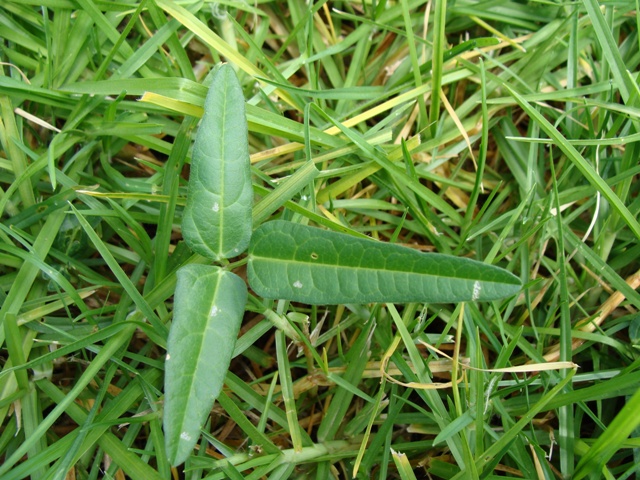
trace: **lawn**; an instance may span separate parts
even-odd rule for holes
[[[0,479],[405,479],[632,479],[640,475],[640,121],[640,7],[639,2],[418,0],[348,2],[163,0],[3,0],[0,11]],[[241,91],[228,97],[239,133],[248,127],[248,210],[255,239],[267,228],[310,230],[339,245],[371,238],[382,251],[439,253],[482,262],[513,273],[522,284],[517,291],[483,301],[475,282],[470,300],[456,303],[430,296],[448,279],[425,280],[425,297],[340,303],[351,285],[305,298],[268,299],[252,289],[254,250],[212,259],[193,250],[186,227],[193,146],[213,74],[221,68],[236,75]],[[214,266],[250,288],[238,314],[239,334],[208,347],[228,351],[232,363],[206,363],[223,384],[186,460],[173,465],[164,406],[168,338],[180,304],[177,272]],[[384,269],[367,267],[384,282],[397,286]],[[292,280],[283,272],[270,276],[275,287]],[[199,291],[182,288],[182,300]],[[246,125],[240,112],[245,99]]]

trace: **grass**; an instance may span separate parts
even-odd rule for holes
[[[425,2],[212,2],[51,0],[40,2],[5,0],[0,7],[0,213],[0,478],[81,479],[490,478],[634,478],[638,475],[640,406],[640,272],[639,173],[640,91],[638,84],[640,10],[635,2]],[[171,318],[176,269],[185,264],[206,262],[188,251],[180,235],[192,134],[202,112],[207,73],[220,60],[236,65],[246,99],[255,196],[254,223],[281,218],[497,264],[517,274],[526,285],[519,295],[506,301],[474,304],[341,305],[321,308],[251,297],[226,383],[193,455],[183,467],[171,469],[165,456],[162,426],[164,349]],[[513,367],[554,361],[575,362],[580,368],[521,372]],[[243,276],[243,258],[229,266]]]

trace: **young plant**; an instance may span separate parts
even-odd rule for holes
[[[168,339],[165,373],[164,427],[167,456],[172,465],[183,463],[197,442],[200,430],[221,390],[241,323],[247,296],[247,289],[242,279],[230,272],[215,266],[199,265],[186,265],[179,270],[174,298],[174,316]],[[183,237],[192,250],[214,261],[236,256],[245,251],[251,235],[251,204],[252,194],[246,120],[242,90],[231,65],[223,64],[215,71],[205,103],[205,112],[194,142],[188,192],[182,227]]]
[[[284,221],[269,221],[251,232],[251,185],[247,132],[242,91],[232,68],[223,64],[213,76],[210,90],[205,101],[205,113],[197,134],[193,151],[187,203],[182,228],[186,243],[196,252],[214,261],[237,256],[249,246],[248,265],[248,283],[259,296],[271,299],[283,299],[310,304],[369,303],[380,302],[454,302],[498,299],[515,294],[521,286],[519,279],[505,270],[473,260],[437,254],[424,254],[408,248]],[[244,282],[233,273],[215,266],[188,265],[179,269],[174,301],[174,314],[168,342],[165,372],[164,425],[168,460],[175,466],[186,460],[196,443],[206,418],[222,388],[242,319],[247,292]]]

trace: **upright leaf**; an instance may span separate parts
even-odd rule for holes
[[[515,294],[521,287],[520,280],[506,270],[469,259],[437,254],[422,253],[406,247],[370,240],[283,221],[272,221],[262,225],[254,232],[249,250],[248,279],[251,288],[259,295],[266,298],[279,298],[310,304],[327,304],[389,302],[453,302],[497,299]]]
[[[177,273],[177,282],[174,300],[173,322],[169,333],[165,369],[164,425],[167,456],[172,465],[178,465],[188,457],[199,437],[200,430],[222,388],[225,376],[228,369],[243,315],[247,294],[246,285],[241,278],[218,267],[192,264],[181,268]]]
[[[574,478],[578,480],[585,477],[594,472],[602,471],[602,467],[611,460],[612,456],[619,452],[624,443],[633,432],[640,424],[640,417],[638,413],[640,410],[640,389],[630,397],[620,411],[618,412],[613,420],[609,422],[605,431],[601,433],[597,439],[582,458],[578,464]]]
[[[222,64],[214,75],[205,102],[204,115],[197,133],[193,149],[188,193],[182,226],[183,237],[193,251],[213,260],[237,256],[246,249],[251,235],[252,225],[251,207],[252,195],[247,126],[243,93],[234,71],[230,65]]]

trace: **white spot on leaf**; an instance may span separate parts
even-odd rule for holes
[[[217,316],[220,310],[219,309],[216,305],[213,305],[210,312],[210,316],[213,317]]]
[[[219,206],[218,202],[214,202],[212,209],[214,212],[218,212],[220,210],[220,206]]]
[[[475,281],[473,287],[472,297],[472,301],[478,300],[480,296],[481,289],[481,285],[479,281]]]
[[[191,440],[191,436],[186,432],[182,432],[180,435],[180,437],[182,440],[189,441]]]
[[[167,353],[165,359],[167,361],[171,360],[169,359],[171,358],[169,353]]]
[[[293,283],[293,287],[300,289],[303,288],[303,284],[298,280],[297,280]]]

